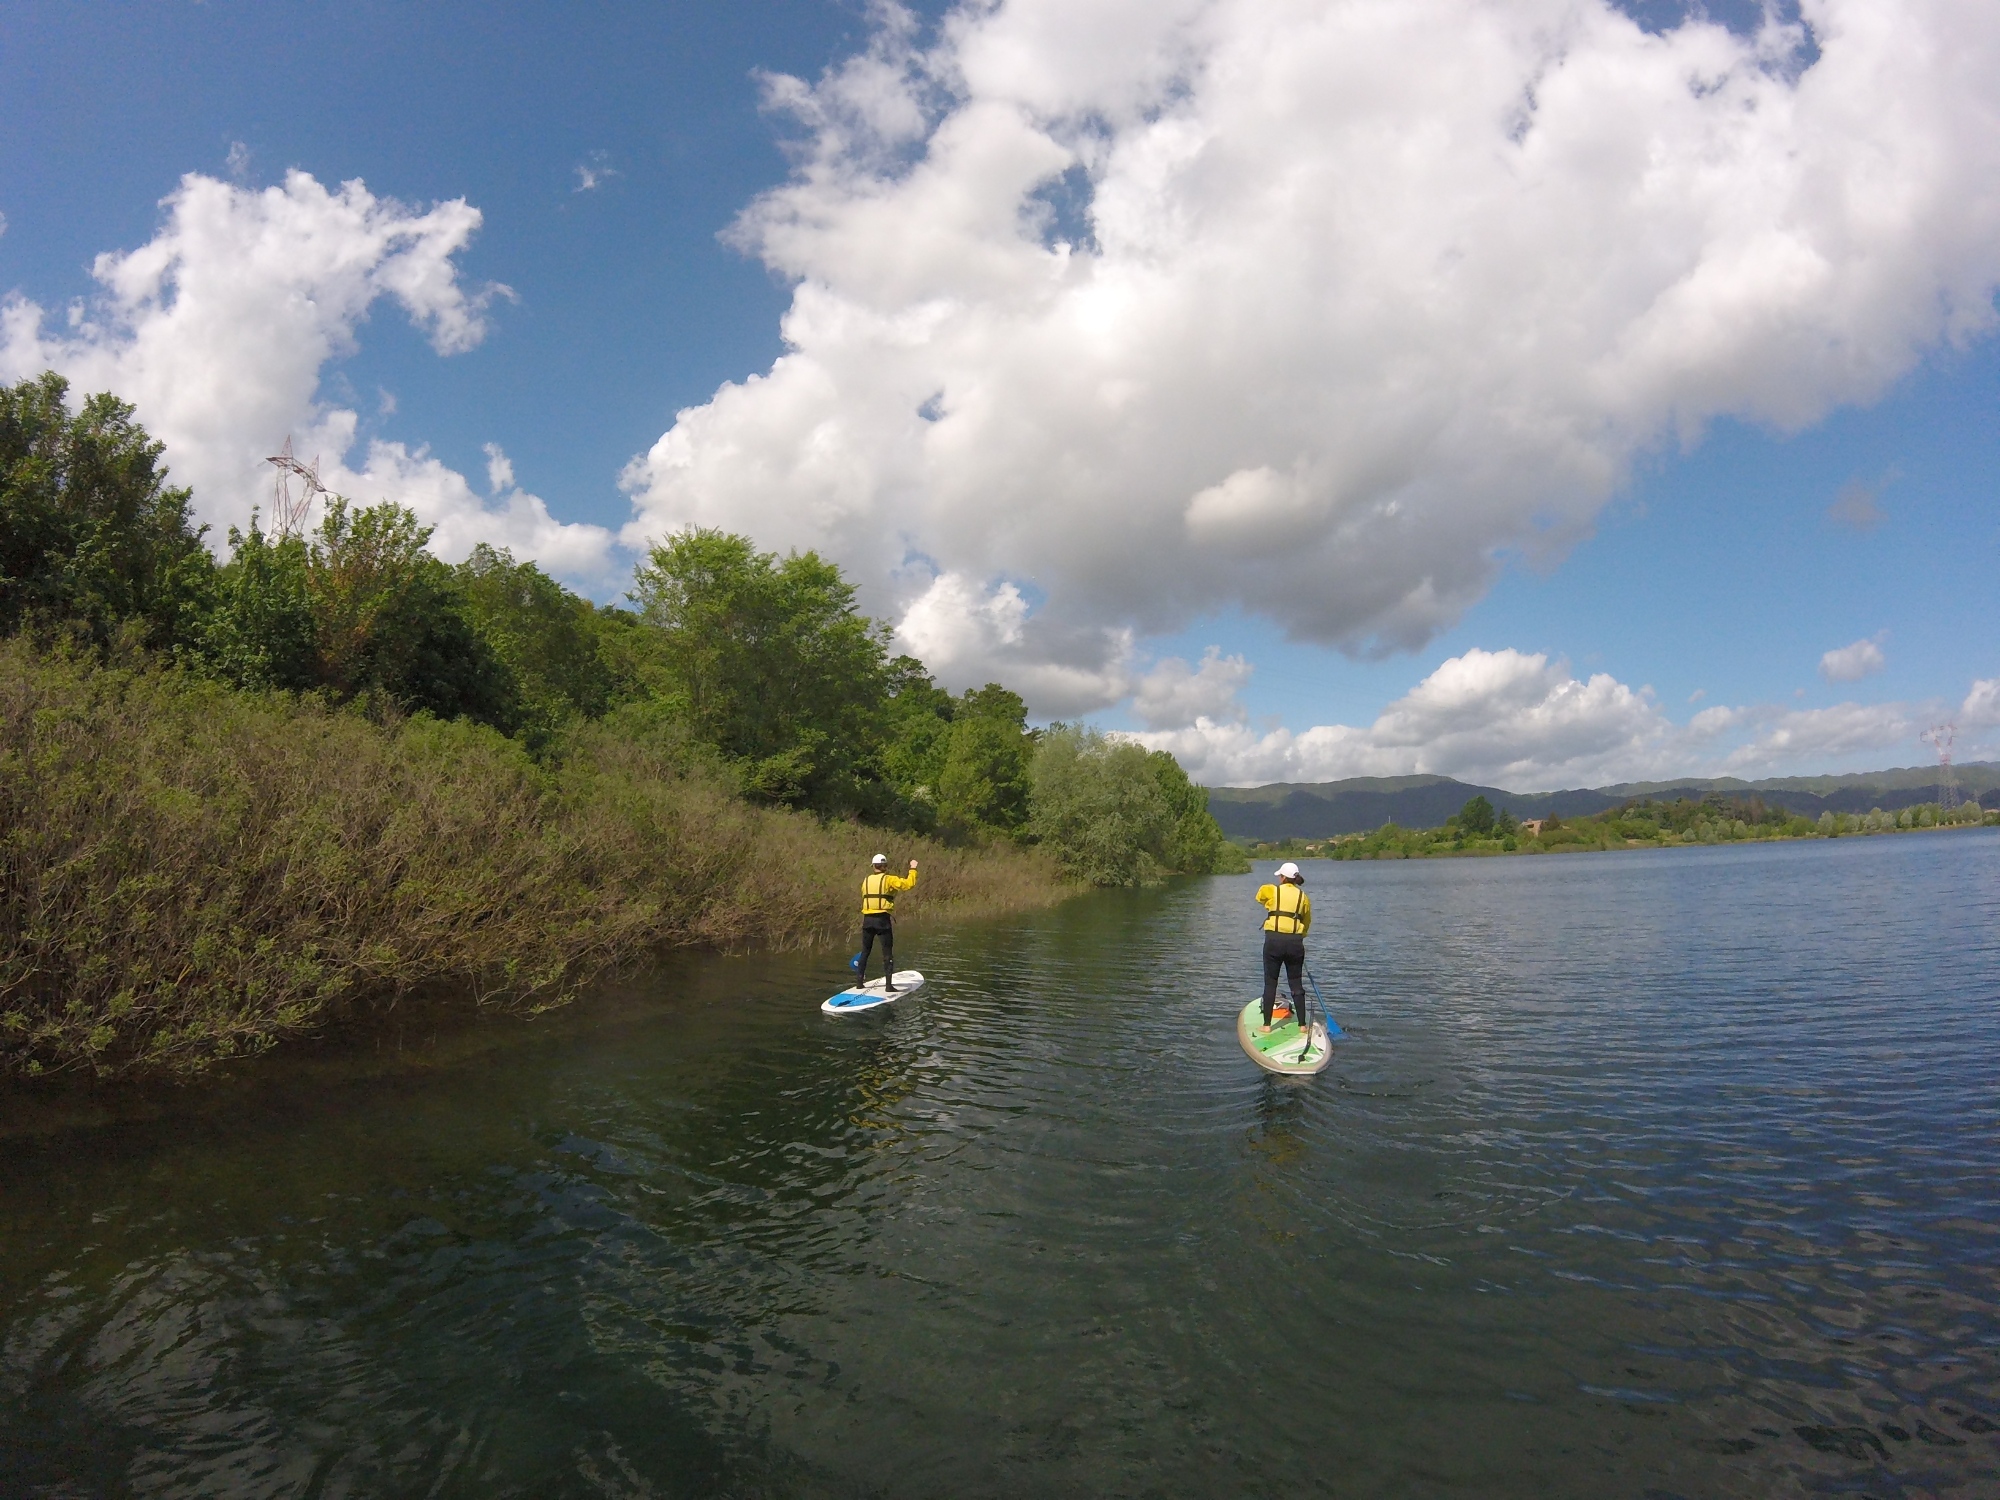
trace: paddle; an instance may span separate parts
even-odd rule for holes
[[[1317,997],[1321,1014],[1326,1024],[1329,1039],[1344,1034],[1331,1013],[1314,975],[1309,967],[1305,967],[1304,972],[1313,993]]]

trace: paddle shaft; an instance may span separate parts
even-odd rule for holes
[[[1332,1018],[1330,1008],[1327,1004],[1316,979],[1309,967],[1304,967],[1304,972],[1313,993],[1317,996],[1322,1016],[1328,1026],[1329,1040],[1337,1031],[1337,1024]]]

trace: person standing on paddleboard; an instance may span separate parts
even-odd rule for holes
[[[862,881],[862,946],[857,969],[857,985],[865,985],[869,957],[878,936],[881,942],[884,956],[885,993],[896,992],[893,956],[893,928],[892,917],[895,894],[912,889],[917,881],[918,862],[913,859],[909,862],[907,878],[887,874],[887,856],[879,853],[872,858],[872,872]]]
[[[1291,995],[1291,1014],[1304,1016],[1303,968],[1305,935],[1311,926],[1311,902],[1303,890],[1303,876],[1296,864],[1288,861],[1276,871],[1276,883],[1259,886],[1254,899],[1269,912],[1263,923],[1264,940],[1263,957],[1264,978],[1262,1015],[1264,1032],[1271,1030],[1280,968],[1285,969]]]

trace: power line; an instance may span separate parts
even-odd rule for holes
[[[275,535],[282,538],[302,533],[308,513],[318,496],[329,492],[318,476],[318,456],[308,465],[294,457],[291,438],[288,433],[279,453],[264,460],[277,468],[272,503],[272,515]],[[295,477],[301,482],[301,492],[295,499],[292,492],[292,481]]]
[[[1942,811],[1949,813],[1958,804],[1958,793],[1952,759],[1952,750],[1955,733],[1955,724],[1945,723],[1932,726],[1923,732],[1921,738],[1936,750],[1940,770],[1939,799]]]

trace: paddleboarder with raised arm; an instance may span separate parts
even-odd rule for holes
[[[887,856],[878,852],[871,861],[872,870],[862,883],[862,947],[857,968],[857,986],[866,985],[866,969],[874,944],[879,936],[884,954],[884,993],[896,993],[892,917],[895,894],[914,888],[917,880],[918,861],[909,861],[907,877],[900,877],[887,873]]]
[[[1277,869],[1275,884],[1260,885],[1254,897],[1268,912],[1264,922],[1262,1022],[1264,1034],[1272,1029],[1279,971],[1285,969],[1291,997],[1290,1015],[1305,1016],[1303,981],[1304,938],[1311,925],[1311,903],[1303,888],[1303,877],[1297,864],[1287,861]]]

